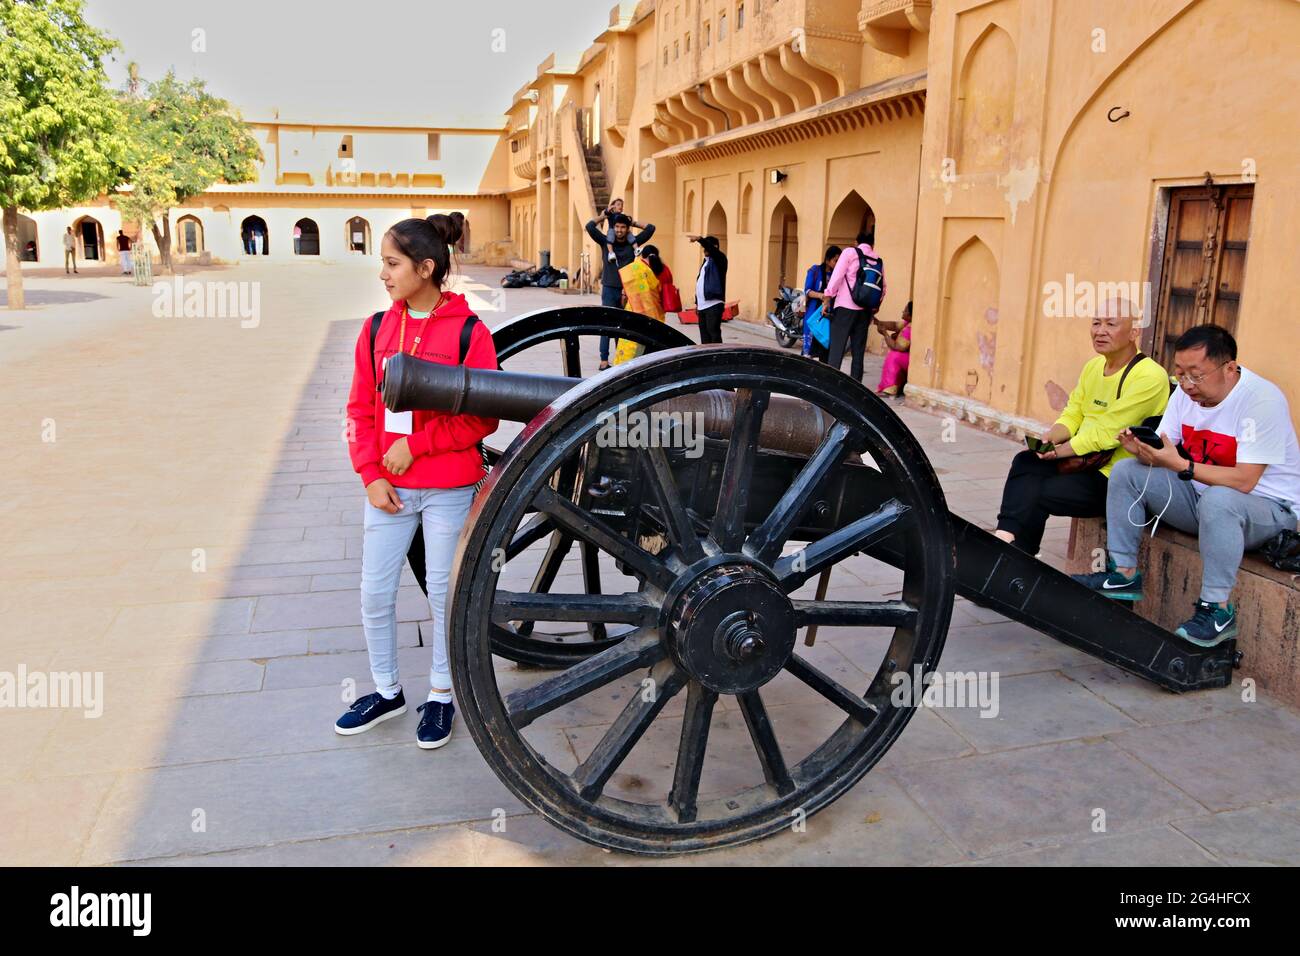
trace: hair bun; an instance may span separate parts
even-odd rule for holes
[[[427,217],[426,221],[430,223],[443,241],[449,246],[455,245],[460,239],[463,233],[465,217],[463,213],[456,211],[449,214],[433,214]]]

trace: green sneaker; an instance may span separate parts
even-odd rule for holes
[[[1226,640],[1237,636],[1238,631],[1236,609],[1231,603],[1224,607],[1198,600],[1193,617],[1178,627],[1174,634],[1202,647],[1213,647]]]
[[[1143,597],[1142,576],[1140,571],[1135,571],[1133,577],[1129,578],[1114,570],[1104,572],[1070,575],[1073,580],[1112,599],[1138,602]]]

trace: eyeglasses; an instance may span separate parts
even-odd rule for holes
[[[1197,375],[1189,374],[1185,373],[1176,375],[1175,378],[1180,384],[1189,384],[1193,386],[1198,386],[1213,372],[1223,367],[1232,360],[1228,360],[1201,374]]]

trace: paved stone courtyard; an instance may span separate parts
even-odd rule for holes
[[[527,810],[492,775],[463,727],[440,752],[414,747],[415,711],[356,738],[333,734],[344,680],[370,690],[357,593],[363,493],[341,442],[341,422],[359,319],[385,304],[374,263],[359,263],[244,264],[192,273],[186,279],[259,282],[261,322],[243,329],[238,318],[155,318],[152,292],[108,271],[66,278],[56,271],[28,274],[28,312],[0,314],[6,458],[0,507],[0,672],[99,671],[105,676],[102,717],[58,709],[0,708],[0,862],[12,864],[620,864],[641,862],[573,840]],[[1000,715],[986,720],[975,709],[921,709],[880,764],[850,792],[795,833],[689,860],[706,863],[1169,865],[1300,863],[1300,716],[1267,699],[1244,703],[1240,686],[1178,697],[960,600],[940,666],[945,670],[996,671],[1000,676]],[[945,444],[939,418],[899,409],[930,455],[954,510],[988,527],[1015,443],[965,428]],[[534,746],[560,761],[589,749],[633,685],[615,684],[596,700],[537,723]],[[468,267],[462,286],[490,326],[528,310],[595,299],[511,289],[498,304],[500,270]],[[807,656],[844,685],[864,686],[877,661],[849,629],[825,629]],[[399,604],[407,695],[422,698],[429,650],[417,646],[417,624],[428,612],[409,573]],[[777,726],[797,738],[818,729],[811,705],[779,682],[763,692]],[[643,742],[611,785],[633,791],[640,776],[672,766],[671,732]],[[886,593],[889,582],[852,561],[835,572],[830,597]],[[712,741],[748,746],[737,709],[723,705],[714,716]],[[761,326],[725,325],[726,341],[772,344]],[[1063,561],[1068,528],[1056,520],[1044,544],[1045,559]],[[722,758],[705,766],[718,786],[753,771]],[[501,663],[502,686],[528,684],[540,675]],[[558,352],[509,367],[559,373]],[[1094,832],[1097,809],[1105,810],[1105,832]],[[519,426],[503,426],[497,447]]]

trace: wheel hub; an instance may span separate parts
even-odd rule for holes
[[[767,683],[786,666],[797,638],[791,601],[774,581],[753,567],[734,562],[704,570],[678,597],[667,630],[668,643],[678,662],[694,678],[715,692],[729,694],[745,693]]]

